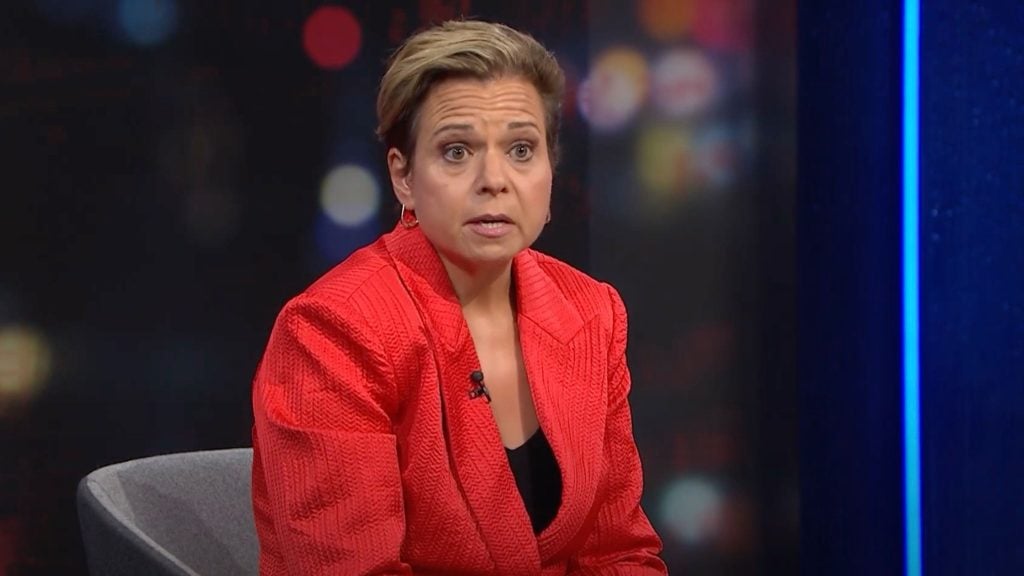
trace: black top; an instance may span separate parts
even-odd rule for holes
[[[519,491],[531,521],[534,533],[538,534],[549,525],[554,518],[561,503],[562,485],[560,471],[550,446],[542,430],[540,428],[520,447],[513,449],[506,448],[507,457]]]

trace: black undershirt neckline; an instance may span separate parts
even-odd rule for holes
[[[504,448],[521,497],[530,519],[534,533],[539,534],[552,522],[561,504],[562,484],[560,471],[548,441],[540,427],[523,445],[514,449]]]

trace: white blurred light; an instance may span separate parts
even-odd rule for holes
[[[10,406],[29,400],[38,393],[49,376],[51,369],[52,352],[49,345],[42,333],[36,329],[23,326],[9,325],[0,328],[0,413]]]
[[[645,59],[639,52],[630,48],[618,47],[607,50],[596,58],[590,73],[580,85],[578,93],[580,112],[594,129],[610,131],[621,128],[631,120],[646,101],[648,90],[648,67]]]
[[[322,183],[320,197],[322,211],[335,223],[344,226],[358,226],[365,223],[377,213],[380,202],[379,187],[376,180],[370,172],[364,168],[356,165],[349,164],[335,167],[327,174]]]
[[[660,111],[672,117],[682,117],[697,114],[709,108],[718,96],[720,91],[718,74],[708,58],[698,50],[686,49],[676,49],[663,54],[652,67],[653,100]]]
[[[722,528],[723,498],[720,488],[708,479],[696,476],[684,476],[672,482],[664,494],[660,506],[661,520],[679,542],[691,546],[704,544],[718,536]]]
[[[117,19],[122,31],[131,42],[141,46],[153,46],[164,42],[176,31],[178,23],[178,9],[176,0],[120,0],[117,11]]]

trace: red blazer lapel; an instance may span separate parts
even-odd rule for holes
[[[512,574],[529,574],[538,572],[541,562],[529,518],[521,501],[514,496],[518,493],[497,426],[484,398],[470,399],[471,384],[470,374],[479,368],[479,362],[457,298],[437,253],[418,229],[397,231],[385,238],[399,275],[420,311],[426,334],[434,349],[440,383],[423,382],[424,386],[438,385],[442,401],[442,418],[448,449],[449,465],[495,566],[495,573]]]
[[[607,375],[599,373],[607,363],[598,361],[608,355],[603,345],[596,314],[586,319],[578,311],[578,307],[565,296],[573,288],[558,286],[542,268],[536,253],[527,251],[515,260],[520,338],[526,368],[540,423],[551,446],[562,473],[563,487],[562,504],[552,524],[539,535],[538,544],[541,557],[547,561],[564,558],[576,545],[575,540],[583,525],[594,521],[590,516],[597,493],[602,464]]]

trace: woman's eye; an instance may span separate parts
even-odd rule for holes
[[[514,145],[511,151],[513,158],[517,160],[527,160],[531,158],[533,154],[533,146],[527,143],[519,143]]]
[[[445,148],[444,151],[444,156],[447,160],[459,162],[465,159],[468,154],[466,147],[462,145],[453,145]]]

